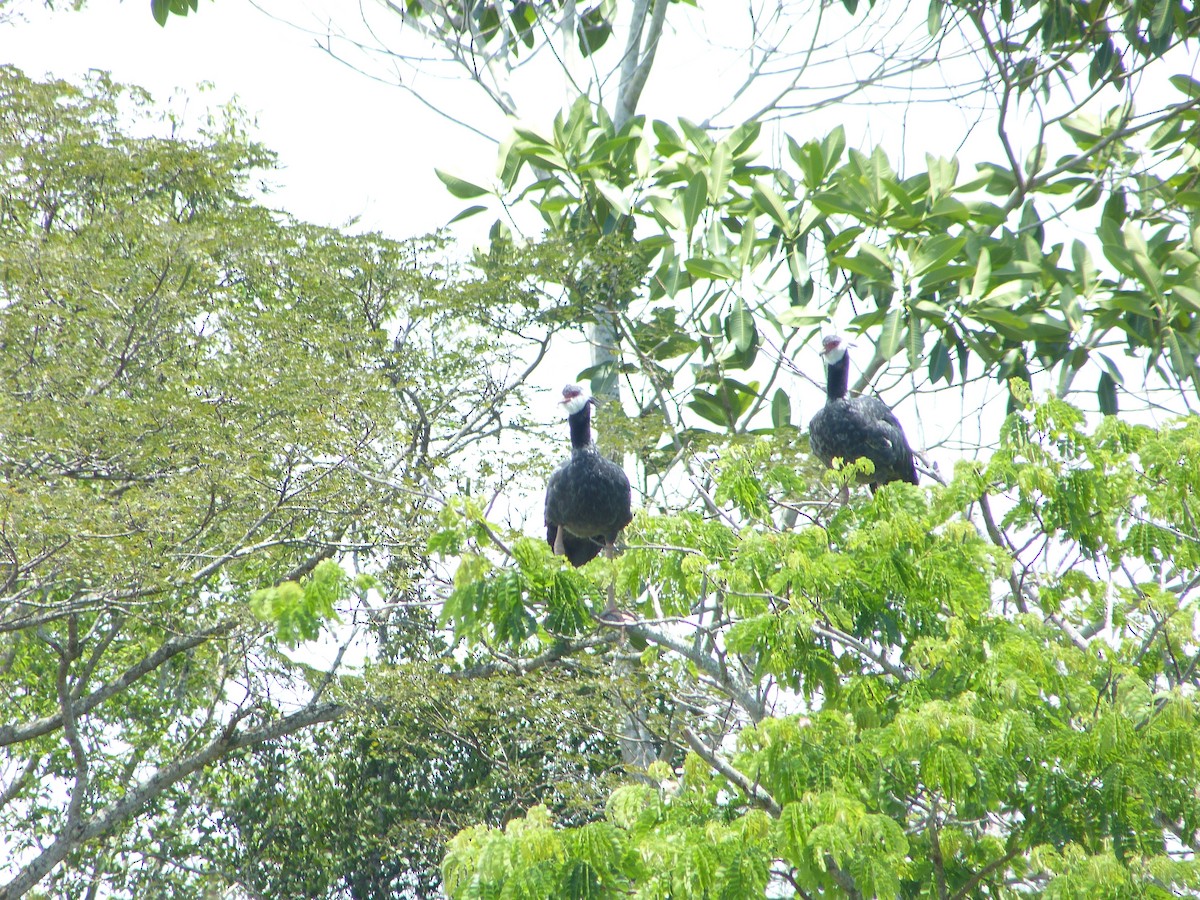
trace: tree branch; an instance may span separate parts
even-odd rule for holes
[[[682,730],[683,737],[691,749],[715,770],[741,791],[755,804],[777,819],[781,814],[782,808],[766,789],[735,768],[716,754],[693,729],[685,725]]]
[[[614,125],[619,131],[633,115],[651,69],[661,34],[669,0],[636,0],[634,7],[625,53],[622,63],[617,102],[613,117]],[[649,28],[645,25],[648,8],[653,4]]]
[[[252,709],[241,711],[221,731],[219,735],[197,752],[160,769],[94,815],[61,834],[36,857],[25,865],[7,885],[0,886],[0,900],[16,900],[32,889],[67,855],[81,846],[110,832],[148,803],[181,780],[234,751],[251,747],[292,734],[317,724],[334,721],[344,715],[346,709],[343,705],[332,703],[309,707],[254,729],[239,733],[237,727],[240,721],[253,713]]]
[[[73,702],[73,711],[76,716],[85,714],[100,704],[124,690],[148,673],[153,671],[174,656],[187,651],[211,639],[227,634],[235,628],[236,622],[229,621],[193,634],[166,642],[157,650],[127,669],[117,678],[101,686],[84,697]],[[5,746],[29,740],[51,732],[63,725],[63,713],[59,712],[21,725],[7,725],[0,727],[0,746]]]

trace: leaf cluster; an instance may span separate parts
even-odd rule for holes
[[[687,702],[692,718],[657,722],[693,750],[680,770],[652,765],[650,783],[629,785],[611,794],[604,829],[565,828],[540,809],[505,827],[466,828],[449,846],[443,869],[450,896],[760,897],[765,890],[827,896],[1015,896],[1032,890],[1050,896],[1169,896],[1196,889],[1199,871],[1178,843],[1189,844],[1197,826],[1196,657],[1192,629],[1200,538],[1193,524],[1196,469],[1184,461],[1197,436],[1194,416],[1154,430],[1109,418],[1089,429],[1077,408],[1053,398],[1036,404],[1019,384],[1013,393],[1026,405],[1008,418],[999,450],[986,467],[964,464],[944,490],[887,485],[869,502],[849,504],[816,524],[783,531],[755,512],[762,497],[745,487],[756,467],[735,462],[730,484],[746,517],[740,527],[690,514],[638,518],[615,574],[636,634],[651,647],[640,660]],[[778,693],[774,714],[756,708],[739,673]],[[721,727],[720,699],[741,706],[744,725]],[[1096,572],[1123,573],[1118,586]]]

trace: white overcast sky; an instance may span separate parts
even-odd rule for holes
[[[433,173],[435,166],[477,181],[489,181],[495,169],[495,145],[449,123],[403,90],[345,66],[317,47],[317,38],[288,23],[271,18],[247,0],[200,0],[199,13],[158,25],[150,14],[148,0],[90,0],[81,12],[60,0],[56,11],[45,10],[42,0],[10,0],[6,8],[23,14],[16,22],[0,26],[0,62],[14,63],[36,78],[48,74],[74,80],[93,67],[110,71],[118,81],[148,88],[158,102],[186,103],[194,114],[235,97],[257,122],[256,137],[279,154],[283,169],[273,179],[279,190],[270,203],[306,220],[338,227],[357,217],[360,229],[380,230],[396,238],[419,234],[443,225],[467,204],[448,195]],[[742,32],[748,22],[743,6],[722,1],[697,10],[682,5],[673,12],[670,36],[662,44],[641,105],[650,116],[671,119],[681,116],[699,122],[719,112],[712,107],[734,90],[747,69]],[[892,154],[899,155],[908,134],[923,134],[915,160],[922,160],[927,149],[949,157],[957,146],[932,147],[918,120],[921,109],[899,112],[894,108],[877,106],[866,110],[847,107],[802,116],[793,132],[800,141],[823,134],[840,122],[847,123],[851,147],[886,141]],[[501,137],[508,126],[486,99],[459,77],[439,80],[433,67],[416,82],[424,98]],[[291,20],[322,31],[330,18],[350,29],[356,24],[359,4],[338,0],[262,0],[286,11]],[[569,99],[557,89],[543,90],[534,71],[521,92],[522,111],[539,131]],[[947,138],[968,128],[960,113]],[[399,41],[399,30],[389,30],[383,39]],[[197,95],[196,85],[212,83],[209,92]],[[942,108],[937,114],[943,120],[955,111]],[[491,217],[480,216],[481,229]]]

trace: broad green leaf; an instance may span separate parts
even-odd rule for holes
[[[1172,298],[1177,300],[1190,307],[1193,313],[1200,313],[1200,289],[1188,284],[1176,284],[1171,287],[1171,292]]]
[[[904,322],[904,310],[897,305],[889,309],[884,319],[884,323],[878,344],[878,350],[883,359],[889,360],[897,353],[901,341]]]
[[[754,261],[755,250],[757,245],[756,218],[752,213],[748,213],[746,217],[741,224],[741,232],[738,244],[738,259],[740,270],[744,272],[750,269]]]
[[[710,161],[716,143],[705,129],[685,119],[680,118],[679,123],[681,129],[696,149],[698,155],[706,161]]]
[[[487,210],[487,206],[477,205],[473,205],[462,210],[449,220],[448,225],[470,217]]]
[[[988,292],[991,279],[991,256],[987,247],[983,247],[980,251],[971,290],[971,294],[976,297],[984,297]]]
[[[757,341],[757,330],[752,312],[746,307],[744,300],[739,297],[736,301],[725,322],[726,332],[731,343],[740,351],[745,352]]]
[[[930,0],[927,17],[927,26],[928,32],[931,36],[935,36],[941,31],[941,0]]]
[[[737,272],[725,260],[708,257],[693,257],[686,260],[684,264],[687,271],[695,277],[717,280],[729,280],[737,278]]]
[[[1162,270],[1150,259],[1149,250],[1141,231],[1135,224],[1130,223],[1122,230],[1131,265],[1138,277],[1153,293],[1157,297],[1162,297],[1163,275]]]
[[[704,208],[707,195],[707,180],[704,172],[697,172],[689,180],[686,188],[682,194],[682,207],[685,225],[689,239],[697,223]]]
[[[669,199],[661,196],[651,196],[648,201],[651,209],[661,225],[668,229],[680,229],[684,223],[683,214],[679,207]]]
[[[452,195],[461,199],[473,199],[490,193],[487,189],[435,168],[435,174],[443,183]]]
[[[1168,80],[1174,87],[1193,99],[1200,98],[1200,81],[1186,74],[1177,74],[1169,76]]]
[[[1150,17],[1150,36],[1156,39],[1161,39],[1170,35],[1173,29],[1173,21],[1172,14],[1176,6],[1176,0],[1158,0]]]
[[[1101,413],[1105,415],[1116,415],[1118,411],[1117,384],[1108,372],[1101,372],[1096,392]]]
[[[782,197],[777,194],[770,183],[764,179],[757,179],[752,189],[752,197],[757,208],[771,217],[780,228],[786,241],[795,238],[796,227],[792,217],[787,210]]]
[[[791,278],[795,281],[803,283],[809,280],[810,272],[807,259],[799,243],[790,243],[787,249],[787,261]]]
[[[939,338],[932,347],[929,358],[928,369],[930,381],[935,384],[944,378],[950,385],[953,376],[951,362],[948,350],[943,339]]]
[[[801,328],[809,326],[822,324],[828,321],[828,314],[823,312],[807,312],[804,307],[793,306],[782,310],[778,314],[777,318],[780,324],[786,327]]]
[[[923,341],[922,328],[918,317],[915,312],[910,311],[908,328],[906,332],[906,351],[909,370],[914,372],[919,364],[923,347]]]
[[[1174,371],[1182,378],[1194,378],[1195,368],[1195,353],[1185,350],[1175,329],[1168,327],[1163,330],[1163,342],[1169,353]]]
[[[651,124],[652,129],[657,139],[657,150],[665,156],[686,150],[685,143],[678,133],[666,122],[659,120],[653,120]]]
[[[753,120],[736,125],[724,140],[729,147],[734,161],[745,160],[750,153],[761,132],[762,124],[759,120]]]
[[[966,244],[966,236],[952,237],[948,235],[941,234],[930,236],[919,243],[912,257],[914,275],[922,276],[942,266],[956,256]]]
[[[630,212],[630,205],[629,200],[618,186],[608,181],[601,179],[594,179],[593,183],[596,189],[610,206],[615,214],[626,217]]]
[[[872,211],[856,197],[852,196],[845,192],[837,190],[830,190],[820,192],[812,197],[812,203],[825,213],[842,213],[851,215],[861,220],[868,221],[873,217]]]
[[[1096,354],[1107,373],[1116,385],[1124,385],[1124,379],[1120,370],[1111,358],[1101,352]]]
[[[771,408],[772,424],[775,429],[785,428],[791,425],[791,401],[784,389],[780,388],[775,391],[772,401]]]
[[[708,172],[708,199],[710,204],[717,205],[724,197],[733,170],[731,150],[727,142],[723,141],[715,146]]]
[[[929,191],[932,198],[944,200],[954,191],[959,172],[959,164],[957,158],[946,159],[927,153],[925,157],[929,181]],[[942,0],[932,0],[939,4]]]
[[[686,406],[702,418],[722,428],[728,427],[730,423],[729,417],[724,404],[720,403],[711,393],[697,390],[692,395]]]

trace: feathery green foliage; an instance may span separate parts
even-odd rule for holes
[[[1053,398],[1035,404],[1019,385],[1025,405],[1007,419],[999,449],[986,466],[964,464],[944,489],[892,485],[793,530],[781,529],[731,494],[729,508],[745,517],[736,528],[685,515],[638,518],[616,576],[630,608],[643,619],[678,614],[675,624],[632,626],[656,651],[641,655],[651,680],[674,679],[681,695],[697,691],[710,702],[665,726],[703,737],[724,694],[743,717],[725,741],[696,743],[679,771],[657,763],[649,784],[632,784],[611,794],[604,842],[594,842],[537,810],[503,829],[469,828],[451,843],[443,867],[450,896],[761,897],[769,882],[780,895],[889,897],[948,896],[1172,896],[1200,885],[1189,849],[1200,820],[1194,620],[1200,537],[1193,518],[1200,419],[1185,418],[1155,429],[1108,418],[1090,429],[1076,408]],[[737,485],[749,477],[735,448],[726,470]],[[770,699],[770,715],[739,697],[754,692]],[[588,871],[586,889],[572,876]],[[719,648],[711,665],[705,647]]]

